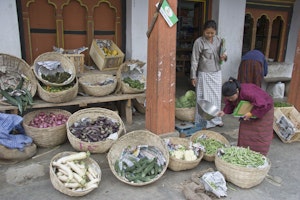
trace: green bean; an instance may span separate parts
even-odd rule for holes
[[[211,154],[215,154],[218,149],[224,147],[224,146],[225,145],[220,142],[212,138],[199,138],[195,141],[198,142],[205,147],[205,153],[210,155]]]

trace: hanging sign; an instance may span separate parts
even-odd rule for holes
[[[170,27],[171,27],[176,23],[178,22],[178,18],[177,17],[174,13],[170,6],[166,0],[164,0],[159,11],[160,11],[161,15],[162,15],[169,26]],[[158,3],[157,2],[156,7],[160,4]]]

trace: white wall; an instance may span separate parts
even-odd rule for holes
[[[289,63],[293,63],[294,61],[295,53],[296,51],[297,37],[300,30],[300,11],[299,13],[300,7],[300,0],[296,0],[294,6],[294,8],[291,22],[290,31],[288,37],[288,41],[286,55],[285,62]]]
[[[14,0],[1,0],[0,3],[0,23],[1,27],[0,36],[0,53],[8,54],[21,58],[21,50],[19,34],[18,20],[17,13],[16,1]]]
[[[144,62],[147,62],[147,43],[148,39],[146,35],[147,30],[148,26],[148,0],[127,0],[126,3],[127,14],[126,17],[126,59],[136,59],[140,60]]]
[[[240,1],[232,0],[214,0],[212,11],[212,18],[217,22],[218,26],[218,35],[225,38],[227,51],[228,59],[222,66],[222,73],[223,81],[227,81],[230,76],[236,78],[237,76],[238,68],[241,60],[243,39],[244,23],[246,0],[238,0]]]

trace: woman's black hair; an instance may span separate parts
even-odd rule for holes
[[[241,90],[240,89],[240,85],[239,81],[238,81],[234,78],[230,77],[228,81],[223,84],[222,89],[222,95],[226,97],[232,96],[233,95],[237,93],[237,89]]]
[[[212,28],[216,30],[217,30],[217,25],[215,21],[213,20],[209,20],[205,22],[204,26],[204,30],[208,28]]]

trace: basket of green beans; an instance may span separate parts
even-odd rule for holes
[[[217,170],[221,172],[224,176],[226,180],[236,185],[241,188],[250,188],[255,186],[259,184],[263,181],[267,174],[271,166],[269,159],[263,155],[248,148],[233,146],[227,147],[219,149],[215,157],[215,163]]]

